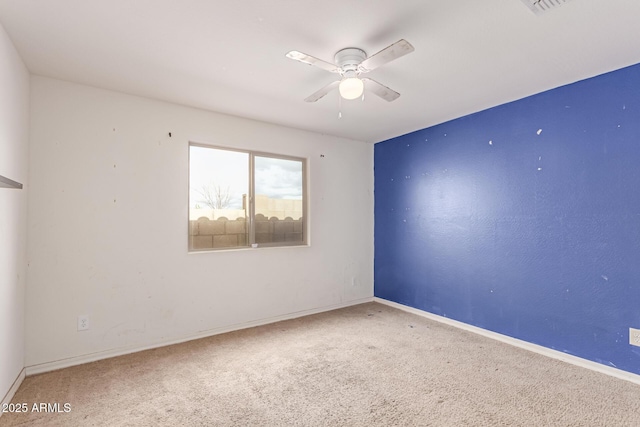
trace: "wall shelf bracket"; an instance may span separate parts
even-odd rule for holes
[[[23,184],[22,184],[0,175],[0,188],[6,188],[21,189],[23,188]]]

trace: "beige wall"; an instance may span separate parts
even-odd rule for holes
[[[261,214],[268,218],[276,218],[282,220],[287,218],[298,219],[302,218],[303,214],[302,209],[302,200],[276,199],[270,198],[264,195],[256,195],[256,206],[255,208],[256,214]]]
[[[373,145],[200,110],[35,76],[31,77],[31,137],[28,236],[29,275],[27,288],[26,365],[40,369],[74,363],[188,338],[255,322],[362,301],[373,296]],[[188,163],[189,141],[307,158],[309,198],[309,246],[301,246],[188,253]],[[78,332],[76,327],[78,314],[89,315],[90,330]]]
[[[24,366],[25,285],[27,272],[26,251],[28,175],[29,129],[29,73],[1,25],[0,27],[0,175],[23,184],[23,190],[0,188],[0,399],[9,398],[8,393]]]

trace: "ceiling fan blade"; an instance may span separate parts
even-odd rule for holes
[[[291,51],[286,54],[286,57],[309,65],[313,65],[320,68],[330,72],[339,73],[340,71],[340,67],[336,65],[317,58],[298,51]]]
[[[320,89],[311,95],[304,99],[304,101],[309,102],[315,102],[317,101],[326,95],[331,91],[339,86],[340,82],[341,81],[335,81]]]
[[[362,72],[367,72],[414,51],[415,49],[410,43],[403,39],[391,45],[368,58],[363,61],[360,66]]]
[[[400,94],[387,87],[372,79],[368,78],[361,78],[365,83],[365,88],[372,92],[376,95],[389,102],[393,101],[399,97],[400,97]]]

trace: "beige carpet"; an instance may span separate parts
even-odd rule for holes
[[[544,357],[379,304],[369,303],[349,308],[92,363],[26,378],[14,398],[13,403],[59,403],[61,411],[68,402],[72,410],[67,413],[4,414],[0,419],[0,426],[306,426],[640,426],[640,386]]]

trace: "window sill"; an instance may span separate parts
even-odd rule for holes
[[[262,250],[275,250],[284,249],[305,248],[309,248],[311,244],[301,244],[299,245],[271,246],[245,247],[222,248],[216,249],[207,249],[191,251],[191,250],[187,251],[188,255],[207,253],[233,252],[240,252]]]

